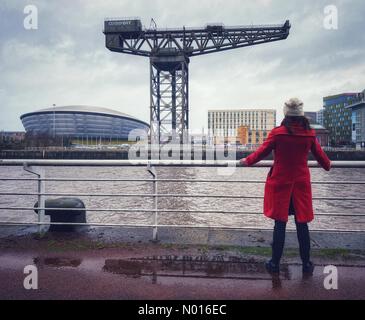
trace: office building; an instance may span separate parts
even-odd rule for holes
[[[324,126],[323,116],[324,110],[323,108],[321,109],[320,110],[316,112],[316,123],[322,126]]]
[[[315,130],[316,134],[316,137],[318,141],[321,146],[328,146],[329,144],[329,131],[321,125],[319,124],[311,124],[311,128]]]
[[[270,131],[268,130],[251,130],[246,126],[242,126],[237,129],[237,143],[244,145],[261,145],[266,139]]]
[[[231,110],[225,109],[220,110],[208,110],[208,131],[210,135],[216,143],[220,143],[223,141],[231,142],[240,140],[238,138],[239,135],[243,136],[241,127],[247,127],[247,135],[251,135],[250,143],[257,144],[275,127],[276,123],[276,110],[272,109],[235,109]]]
[[[352,123],[351,132],[351,140],[356,146],[356,148],[360,149],[365,148],[365,90],[358,95],[353,103],[345,108],[351,111],[351,119]]]
[[[21,131],[0,131],[0,141],[3,142],[19,142],[24,140],[25,136],[25,132]]]
[[[305,117],[307,117],[310,123],[313,124],[317,123],[317,112],[304,112]]]
[[[352,141],[351,137],[352,135],[352,125],[351,118],[352,114],[351,109],[346,107],[354,103],[357,99],[358,93],[344,93],[340,94],[329,96],[323,98],[324,111],[323,116],[323,124],[325,128],[329,131],[329,141],[330,145],[334,146],[343,145],[350,145]]]

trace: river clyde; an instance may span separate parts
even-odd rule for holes
[[[215,210],[255,212],[262,212],[263,199],[231,199],[209,198],[169,197],[160,197],[158,201],[158,208],[167,211],[159,214],[159,224],[204,225],[238,227],[267,228],[272,226],[272,221],[262,215],[240,215],[216,213],[210,213],[168,212],[168,210]],[[363,196],[365,192],[365,185],[313,184],[312,189],[313,197],[337,197],[341,200],[314,200],[315,220],[309,225],[313,229],[365,230],[365,217],[339,217],[319,216],[320,213],[365,214],[365,201],[343,200],[348,197],[354,198]],[[153,213],[139,211],[153,208],[153,198],[127,197],[95,197],[85,196],[80,198],[84,201],[87,209],[134,209],[129,212],[88,211],[87,218],[89,223],[105,223],[150,224],[153,220]],[[164,179],[260,180],[264,182],[269,168],[252,167],[226,168],[212,168],[156,167],[157,178]],[[175,182],[159,182],[158,187],[159,194],[177,194],[182,195],[191,194],[208,195],[263,196],[264,184],[245,183]],[[78,193],[112,193],[149,194],[153,193],[152,183],[143,181],[127,181],[97,182],[73,181],[52,182],[46,181],[46,193],[66,193],[72,195]],[[151,175],[142,167],[45,167],[46,178],[101,179],[151,179]],[[319,168],[310,168],[312,181],[365,181],[365,173],[364,169],[333,168],[329,173]],[[37,193],[37,181],[0,181],[0,192]],[[11,222],[37,222],[37,215],[31,210],[0,210],[0,220]],[[33,207],[38,198],[34,196],[0,195],[0,207]],[[27,173],[20,167],[10,167],[2,166],[0,170],[0,178],[34,178],[32,174]],[[290,218],[288,229],[294,227],[293,218]]]

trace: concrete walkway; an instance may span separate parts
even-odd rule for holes
[[[322,251],[325,249],[313,249],[313,261],[317,264],[313,277],[303,277],[297,256],[290,251],[286,252],[280,276],[272,276],[266,272],[263,262],[267,259],[268,250],[264,248],[250,247],[230,247],[199,245],[187,245],[129,242],[108,243],[64,235],[50,236],[40,239],[30,236],[7,237],[0,239],[0,299],[164,299],[365,299],[365,256],[363,251]],[[38,271],[38,290],[26,290],[23,285],[25,275],[23,271],[26,265],[35,265]],[[324,285],[325,278],[324,265],[336,265],[338,273],[338,290],[327,290]]]

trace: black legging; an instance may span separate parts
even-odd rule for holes
[[[279,264],[282,256],[285,240],[285,236],[286,222],[275,220],[274,232],[273,233],[272,256],[272,260],[275,264]],[[300,256],[303,263],[304,264],[308,263],[310,259],[310,240],[309,231],[307,223],[298,223],[295,216],[295,221],[299,246]],[[290,207],[289,211],[295,214],[292,199],[290,201]]]

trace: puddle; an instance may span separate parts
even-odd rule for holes
[[[280,276],[273,276],[267,273],[263,262],[234,256],[226,257],[218,255],[214,256],[200,255],[195,256],[181,255],[160,255],[158,256],[151,256],[107,259],[91,257],[93,258],[80,259],[76,257],[53,257],[39,256],[34,258],[30,258],[15,256],[1,256],[0,268],[21,269],[28,264],[33,264],[40,268],[51,268],[60,269],[71,268],[78,272],[88,272],[97,273],[101,271],[132,278],[142,278],[157,283],[157,281],[167,283],[183,281],[185,283],[189,283],[198,279],[227,280],[263,280],[272,282],[272,288],[280,288],[282,280],[289,280],[297,276],[292,267],[282,263]]]
[[[79,267],[82,261],[81,259],[69,258],[48,257],[44,258],[38,257],[33,259],[33,261],[35,265],[40,267],[44,266],[60,268],[69,267],[75,268]]]
[[[172,256],[153,256],[137,258],[123,259],[106,259],[103,267],[103,271],[133,277],[152,276],[152,280],[158,277],[167,277],[225,279],[260,280],[273,280],[272,276],[268,274],[262,262],[250,262],[244,259],[219,256],[208,257],[206,256]],[[281,265],[281,271],[280,278],[286,280],[290,279],[289,269],[287,265]]]

